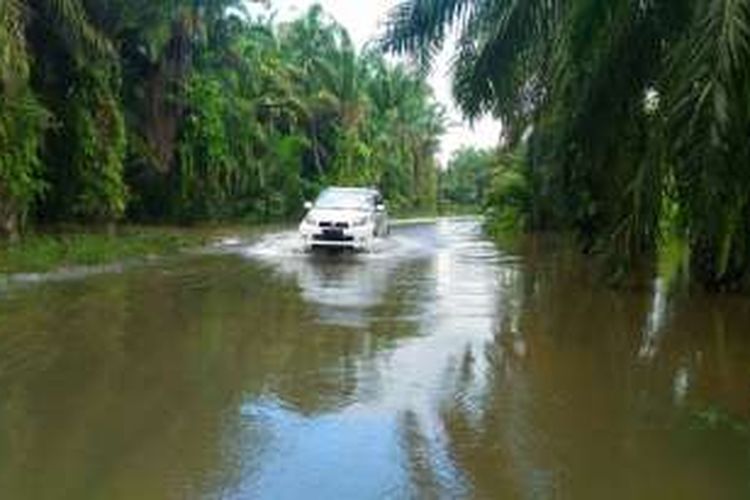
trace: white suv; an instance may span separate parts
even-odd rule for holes
[[[329,247],[350,248],[363,251],[370,251],[375,237],[388,235],[389,227],[387,211],[381,194],[376,189],[361,188],[329,187],[320,194],[314,203],[306,202],[305,207],[308,211],[299,226],[299,232],[306,250],[318,247]]]

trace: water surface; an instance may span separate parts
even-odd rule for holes
[[[210,252],[47,282],[11,285],[0,291],[0,497],[14,499],[322,498],[719,499],[750,498],[750,300],[739,296],[668,299],[662,282],[642,289],[614,290],[600,286],[580,256],[554,241],[536,237],[511,252],[498,249],[483,238],[477,220],[456,219],[398,227],[373,255],[305,255],[298,251],[293,233],[274,233],[258,241],[231,239]]]

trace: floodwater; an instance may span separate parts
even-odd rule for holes
[[[256,242],[234,237],[203,253],[48,281],[12,283],[0,290],[0,497],[4,499],[369,499],[392,498],[607,499],[750,499],[750,299],[742,296],[669,298],[661,281],[640,289],[614,290],[601,286],[581,256],[548,238],[529,239],[513,251],[502,251],[484,239],[476,219],[444,219],[436,222],[401,226],[370,255],[306,255],[297,251],[293,233],[270,234]]]

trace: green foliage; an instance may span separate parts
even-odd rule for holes
[[[15,95],[12,101],[6,96],[0,94],[0,236],[6,231],[12,232],[16,229],[5,225],[20,223],[15,218],[22,218],[36,197],[40,195],[45,187],[41,177],[42,166],[39,156],[39,150],[46,117],[46,112],[28,91],[24,90],[21,96]]]
[[[270,138],[269,145],[269,155],[265,160],[269,166],[262,198],[263,203],[262,209],[257,212],[268,218],[276,218],[296,213],[299,209],[299,200],[303,199],[303,184],[299,174],[301,160],[308,142],[304,136],[298,135],[284,135],[277,133]]]
[[[491,232],[497,235],[512,234],[517,233],[528,228],[530,219],[532,198],[527,175],[523,167],[523,156],[518,153],[503,153],[497,160],[496,165],[491,173],[491,181],[485,201],[487,216],[487,224]]]
[[[436,147],[444,118],[421,74],[390,62],[377,52],[358,53],[346,31],[317,6],[290,23],[276,24],[272,19],[250,18],[241,0],[222,0],[209,2],[133,0],[40,0],[32,2],[5,0],[0,4],[0,227],[4,233],[26,213],[43,222],[86,221],[106,224],[120,219],[192,221],[233,218],[266,219],[297,215],[304,201],[328,183],[378,185],[393,199],[395,208],[436,208]]]
[[[41,194],[45,183],[40,179],[41,165],[39,153],[44,127],[47,120],[47,114],[29,88],[29,56],[23,35],[22,8],[21,4],[14,1],[5,1],[0,4],[0,236],[7,233],[12,234],[36,197]]]
[[[196,218],[215,218],[220,217],[225,206],[228,187],[236,170],[236,166],[230,154],[227,126],[224,120],[230,105],[219,81],[207,76],[195,74],[187,84],[186,99],[189,105],[178,145],[178,164],[179,190],[177,197],[176,209],[181,216],[191,219]]]
[[[497,153],[491,150],[481,150],[474,148],[462,148],[455,152],[448,164],[446,170],[442,172],[440,177],[441,201],[456,205],[480,207],[484,205],[486,200],[486,193],[488,189],[493,168],[497,160]]]
[[[491,113],[503,120],[506,146],[513,148],[522,143],[529,149],[524,163],[532,195],[531,226],[575,228],[584,249],[604,253],[617,269],[626,269],[644,258],[650,259],[674,236],[662,233],[664,217],[674,218],[679,238],[688,244],[692,276],[712,288],[734,287],[750,281],[750,146],[747,138],[750,122],[750,0],[658,0],[649,2],[573,0],[532,0],[520,2],[465,0],[458,1],[408,0],[394,10],[383,41],[387,49],[414,54],[427,63],[454,27],[459,37],[454,69],[454,95],[467,116]],[[662,212],[668,204],[677,217]]]
[[[113,89],[114,79],[106,68],[85,68],[80,71],[70,97],[68,120],[65,125],[70,128],[72,141],[71,170],[74,175],[74,189],[72,211],[76,216],[97,221],[109,221],[118,219],[124,213],[127,193],[123,178],[123,162],[126,146],[125,127],[121,109]]]
[[[457,211],[468,208],[485,211],[485,224],[490,233],[498,237],[514,236],[521,231],[529,228],[532,215],[532,196],[530,183],[524,161],[525,151],[521,148],[512,152],[489,149],[463,148],[454,153],[445,171],[441,172],[441,202],[446,210]]]
[[[0,245],[0,275],[17,273],[47,272],[65,267],[97,265],[133,259],[141,259],[147,256],[171,255],[178,251],[199,245],[205,242],[205,235],[194,233],[186,233],[160,228],[130,228],[116,236],[105,234],[74,232],[64,235],[29,235],[20,243],[6,246]]]

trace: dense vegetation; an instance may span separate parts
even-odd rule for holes
[[[293,214],[323,183],[377,184],[397,208],[434,207],[437,181],[434,155],[444,118],[422,76],[401,65],[388,64],[381,54],[372,50],[358,53],[345,30],[316,7],[294,22],[279,25],[249,15],[242,0],[0,0],[0,237],[14,235],[25,222],[54,223],[64,221],[105,224],[124,219],[139,221],[182,221],[234,218],[263,218]]]
[[[486,198],[486,191],[493,168],[497,161],[495,152],[491,150],[472,147],[463,147],[453,153],[445,169],[440,172],[439,181],[439,199],[445,204],[462,207],[474,207],[478,208],[484,205]]]
[[[712,288],[733,288],[750,282],[750,0],[529,0],[521,2],[465,0],[407,0],[393,11],[383,42],[391,51],[414,54],[426,65],[454,29],[458,37],[453,93],[469,117],[488,112],[503,119],[506,151],[522,151],[523,175],[530,192],[527,214],[530,228],[574,228],[585,250],[606,253],[615,270],[622,274],[635,263],[647,261],[666,248],[679,248],[692,277]]]
[[[502,148],[489,148],[463,147],[454,152],[445,169],[440,171],[439,180],[439,195],[440,207],[443,213],[475,213],[484,212],[486,229],[492,234],[505,239],[513,238],[525,229],[530,228],[530,220],[533,207],[531,189],[525,172],[524,155],[519,151],[507,151]]]

